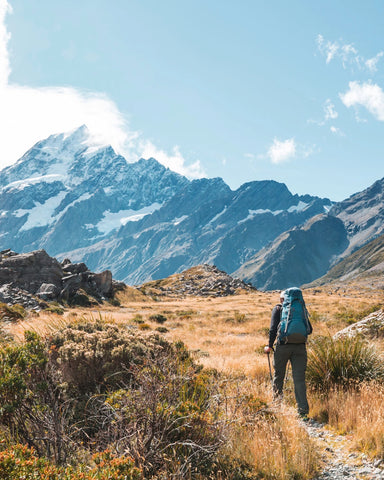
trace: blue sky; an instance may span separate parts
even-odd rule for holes
[[[12,163],[34,142],[52,133],[68,130],[85,123],[133,162],[138,156],[153,156],[166,165],[193,178],[198,176],[221,177],[234,189],[246,181],[269,179],[284,182],[293,193],[308,193],[341,200],[382,178],[384,110],[384,5],[383,1],[315,2],[300,1],[216,0],[80,0],[38,0],[0,0],[0,100],[3,105],[0,114],[0,130],[3,134],[0,150],[1,165]]]

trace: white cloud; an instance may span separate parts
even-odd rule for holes
[[[344,137],[345,135],[343,131],[339,128],[334,126],[332,126],[331,125],[330,130],[333,134],[338,135]]]
[[[334,120],[338,117],[338,113],[335,106],[331,100],[327,99],[325,102],[323,107],[324,115],[323,119],[319,120],[314,119],[310,119],[309,118],[308,123],[315,124],[319,126],[323,126],[330,120]]]
[[[0,86],[6,84],[8,80],[10,72],[10,67],[8,51],[7,46],[10,36],[6,29],[5,22],[5,18],[7,13],[11,11],[11,7],[6,0],[0,0]]]
[[[333,103],[332,103],[330,99],[327,99],[324,106],[325,118],[326,121],[330,119],[335,119],[338,117],[338,113],[335,109],[335,107]]]
[[[289,139],[282,141],[275,138],[272,145],[269,147],[267,155],[273,164],[279,164],[287,161],[295,157],[296,153],[296,144],[294,138]]]
[[[372,82],[361,83],[354,81],[349,83],[349,90],[343,94],[340,94],[340,98],[346,107],[350,107],[363,106],[375,117],[380,121],[384,121],[384,93],[381,87],[376,84],[370,83]]]
[[[168,168],[176,172],[191,178],[198,178],[206,176],[198,160],[192,164],[187,166],[185,164],[185,160],[181,154],[178,146],[174,146],[171,154],[166,153],[165,151],[158,148],[150,141],[144,141],[140,143],[139,149],[141,152],[140,156],[146,159],[154,158]]]
[[[380,58],[383,57],[384,53],[384,52],[379,52],[376,56],[369,59],[365,61],[365,64],[367,68],[370,72],[376,72],[377,70],[377,64]]]
[[[0,151],[0,168],[12,164],[26,152],[34,143],[54,133],[64,132],[86,124],[93,135],[97,137],[104,143],[111,144],[117,152],[125,156],[128,161],[134,161],[147,153],[150,143],[143,140],[140,133],[130,129],[127,119],[114,102],[104,94],[95,92],[84,92],[74,88],[57,86],[46,88],[38,88],[13,84],[9,82],[11,67],[9,59],[8,46],[10,35],[7,31],[5,20],[7,14],[12,11],[8,0],[0,0],[0,130],[1,134]],[[187,165],[177,146],[170,155],[152,145],[152,151],[159,153],[158,161],[178,172],[193,178],[203,175],[199,162]]]
[[[375,73],[377,70],[377,65],[380,59],[384,54],[384,52],[377,53],[374,57],[367,59],[360,55],[358,51],[353,44],[348,44],[341,41],[336,41],[332,42],[325,39],[320,33],[317,37],[317,47],[320,52],[326,59],[326,63],[329,64],[332,60],[336,58],[340,60],[344,68],[351,67],[355,67],[361,70],[366,70],[371,73]]]

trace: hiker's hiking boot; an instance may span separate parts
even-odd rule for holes
[[[299,414],[299,417],[301,421],[305,422],[309,422],[311,420],[308,416],[307,414]]]

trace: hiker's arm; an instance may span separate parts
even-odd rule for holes
[[[278,327],[280,322],[281,316],[281,307],[280,305],[276,305],[272,311],[271,322],[269,333],[269,342],[268,344],[269,348],[273,348],[273,345],[275,341],[277,335]]]

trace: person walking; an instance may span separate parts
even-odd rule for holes
[[[298,413],[302,418],[307,418],[309,411],[309,406],[307,401],[305,375],[307,364],[307,357],[306,344],[307,336],[312,333],[312,328],[301,290],[298,288],[290,288],[280,293],[280,303],[273,308],[269,333],[269,343],[263,350],[268,355],[274,350],[274,366],[273,389],[274,399],[278,400],[282,399],[284,382],[288,361],[291,363],[294,386],[295,397],[297,405]],[[274,349],[274,343],[277,338],[276,346]]]

